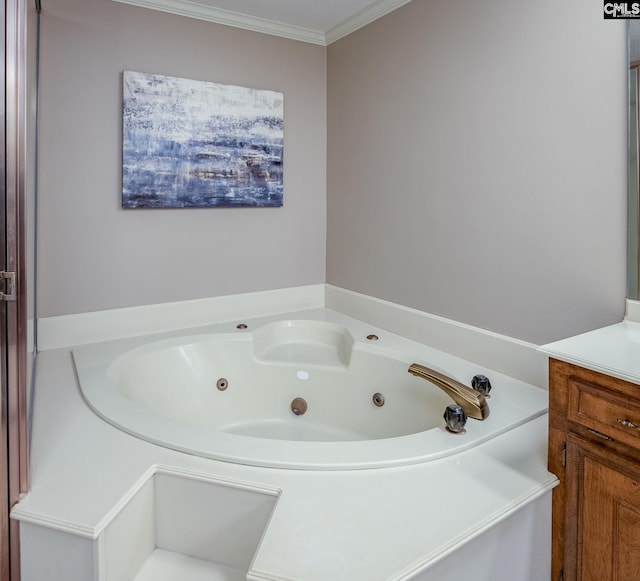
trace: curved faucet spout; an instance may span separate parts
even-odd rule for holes
[[[488,417],[490,411],[484,395],[439,372],[417,363],[412,363],[408,369],[409,373],[426,380],[437,386],[445,392],[459,405],[463,408],[468,417],[483,420]]]

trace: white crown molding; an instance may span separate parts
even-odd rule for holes
[[[399,8],[413,0],[379,0],[378,2],[359,12],[342,23],[334,27],[325,33],[325,44],[328,45],[342,38]]]
[[[208,6],[189,0],[112,0],[117,2],[207,21],[252,31],[319,45],[326,46],[412,1],[413,0],[381,0],[359,12],[350,18],[326,32],[290,25],[275,21]]]
[[[112,0],[117,2],[207,21],[252,31],[281,37],[319,45],[326,46],[325,36],[322,32],[285,24],[270,20],[207,6],[187,0]]]

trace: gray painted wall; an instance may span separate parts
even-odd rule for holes
[[[56,0],[43,2],[40,129],[39,270],[38,275],[39,313],[42,317],[320,283],[325,281],[326,215],[326,48],[129,6],[105,0]],[[282,91],[285,96],[285,205],[278,209],[121,210],[121,74],[124,69]]]
[[[451,0],[444,2],[418,0],[411,3],[328,47],[328,218],[327,279],[329,283],[540,344],[619,321],[623,317],[625,292],[626,172],[626,82],[624,22],[603,20],[601,5],[580,0]]]
[[[328,47],[324,48],[100,0],[59,0],[43,3],[40,162],[39,313],[41,317],[326,282],[540,344],[621,320],[625,293],[625,56],[624,23],[603,20],[600,6],[591,9],[580,0],[484,0],[417,1],[411,3]],[[120,210],[121,71],[128,69],[283,91],[285,95],[285,206],[277,210]]]

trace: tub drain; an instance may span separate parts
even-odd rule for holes
[[[296,397],[291,403],[291,410],[294,414],[299,416],[305,414],[307,410],[307,404],[305,400],[300,397]]]
[[[375,406],[380,407],[384,406],[385,400],[384,396],[380,393],[376,393],[372,396],[372,400]]]
[[[223,378],[219,378],[216,384],[217,389],[221,391],[225,391],[228,387],[229,384],[227,379]]]

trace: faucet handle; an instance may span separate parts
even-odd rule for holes
[[[483,395],[487,398],[490,397],[489,393],[491,390],[491,384],[489,378],[481,374],[477,374],[472,378],[471,385],[473,389],[477,391]]]
[[[466,432],[465,427],[467,419],[467,416],[462,406],[455,404],[449,404],[445,410],[443,417],[445,421],[447,430],[453,433],[459,434],[463,434]]]

